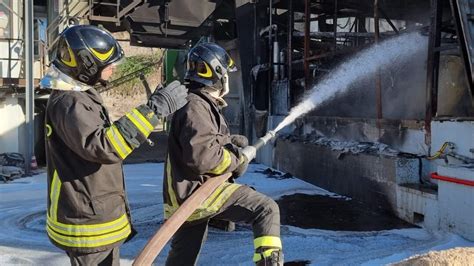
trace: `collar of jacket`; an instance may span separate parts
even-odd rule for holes
[[[206,87],[203,87],[203,88],[196,90],[190,91],[198,95],[214,105],[220,110],[227,106],[227,104],[225,100],[221,98],[217,98],[212,96],[206,89]]]
[[[43,89],[61,90],[66,91],[86,91],[92,88],[92,87],[86,84],[76,80],[70,77],[63,73],[52,64],[48,70],[47,74],[41,79],[40,83],[40,87]]]
[[[221,109],[219,104],[218,100],[213,97],[207,92],[204,90],[201,89],[197,90],[193,90],[189,92],[192,93],[202,98],[207,102],[219,109]]]
[[[85,91],[85,92],[91,99],[97,103],[102,105],[103,104],[103,100],[101,96],[96,89],[92,88],[88,89],[90,90]]]

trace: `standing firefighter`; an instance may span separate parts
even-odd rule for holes
[[[72,265],[119,265],[119,246],[134,235],[125,189],[122,162],[134,149],[147,140],[148,136],[158,123],[159,118],[174,112],[186,103],[186,88],[177,82],[156,91],[151,95],[147,103],[135,108],[115,122],[110,121],[101,97],[92,86],[99,82],[104,82],[109,79],[117,62],[124,56],[122,50],[117,42],[109,33],[94,26],[74,26],[65,30],[60,36],[50,71],[41,81],[41,85],[52,89],[46,112],[46,139],[48,174],[48,190],[47,233],[52,243],[67,252]]]
[[[220,110],[227,105],[223,98],[229,91],[228,73],[236,70],[233,61],[222,47],[212,43],[198,44],[188,53],[188,68],[185,79],[189,81],[189,89],[188,104],[173,115],[168,145],[168,157],[165,168],[164,191],[164,200],[165,218],[170,217],[183,202],[201,185],[209,178],[231,172],[234,178],[241,176],[246,171],[249,161],[239,150],[249,143],[244,136],[230,135],[228,126]],[[166,265],[194,265],[207,234],[209,218],[251,224],[253,228],[255,251],[253,261],[258,265],[282,265],[283,260],[280,236],[280,219],[278,205],[270,198],[255,191],[250,187],[229,182],[225,182],[195,211],[173,237]]]

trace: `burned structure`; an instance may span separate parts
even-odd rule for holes
[[[390,211],[408,221],[430,228],[452,230],[470,239],[474,239],[473,220],[465,216],[466,210],[474,211],[472,198],[474,177],[474,131],[473,40],[473,3],[465,0],[429,0],[417,1],[395,0],[269,0],[212,0],[102,1],[63,1],[49,14],[51,23],[64,24],[81,22],[100,25],[111,31],[128,31],[131,45],[167,48],[164,77],[167,82],[182,77],[186,51],[196,43],[209,40],[217,42],[229,50],[240,69],[231,79],[232,90],[227,99],[230,106],[225,112],[232,130],[246,135],[254,139],[273,129],[320,81],[332,73],[333,68],[343,65],[360,52],[378,43],[412,32],[425,36],[418,53],[402,63],[384,65],[374,74],[361,76],[352,83],[347,93],[333,97],[282,131],[274,143],[264,148],[257,156],[258,161],[333,191]],[[54,43],[54,37],[62,27],[49,27],[48,42]],[[402,45],[392,53],[402,54],[406,48]],[[49,0],[48,5],[58,5],[58,1]]]

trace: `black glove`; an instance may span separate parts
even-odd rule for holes
[[[148,99],[147,106],[151,108],[155,113],[159,117],[165,117],[173,113],[177,110],[183,107],[187,102],[187,91],[186,87],[176,80],[172,82],[164,88],[160,84]]]
[[[239,148],[243,148],[247,147],[249,142],[248,141],[247,137],[242,135],[230,135],[231,143],[239,147]]]
[[[232,178],[237,178],[243,175],[247,170],[249,163],[248,159],[243,155],[241,155],[239,161],[240,159],[240,163],[239,165],[232,173]]]

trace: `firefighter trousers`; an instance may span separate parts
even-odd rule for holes
[[[243,185],[237,189],[215,215],[208,217],[216,219],[248,224],[252,225],[253,231],[254,239],[264,236],[272,236],[278,238],[280,237],[280,219],[279,208],[276,202],[267,196],[254,190],[247,186]],[[201,248],[207,237],[209,219],[199,221],[186,223],[174,234],[171,244],[171,249],[168,255],[166,263],[167,266],[190,265],[196,265]]]
[[[70,259],[71,266],[97,265],[100,266],[116,266],[120,265],[119,247],[115,247],[115,248],[108,250],[100,252],[94,253],[88,253],[66,252],[66,253]]]

